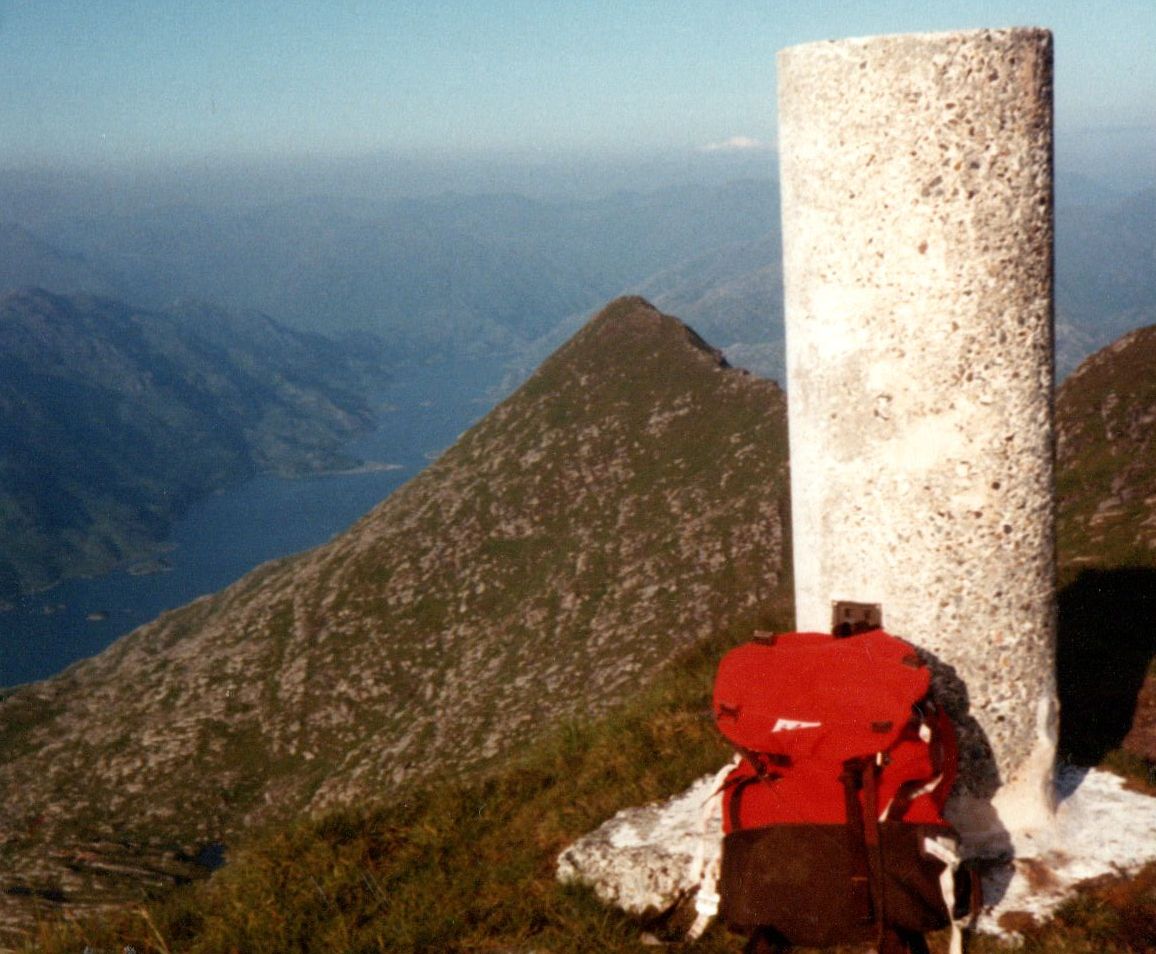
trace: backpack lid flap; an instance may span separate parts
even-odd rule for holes
[[[818,758],[840,761],[887,750],[894,744],[912,716],[912,706],[930,690],[930,672],[909,644],[878,629],[839,640],[826,634],[806,633],[781,634],[771,642],[750,642],[729,652],[720,663],[714,691],[714,715],[721,732],[742,749],[785,756],[791,759]]]

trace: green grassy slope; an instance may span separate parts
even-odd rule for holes
[[[679,655],[646,691],[604,718],[568,721],[503,767],[473,781],[427,785],[365,810],[342,810],[313,822],[296,824],[246,848],[212,880],[177,893],[166,902],[95,923],[40,935],[46,951],[63,951],[85,943],[95,948],[219,952],[475,950],[623,951],[638,949],[638,925],[599,906],[586,892],[554,883],[554,858],[564,846],[624,805],[641,803],[673,793],[729,757],[709,718],[710,685],[717,656],[758,626],[783,627],[786,616],[782,603]]]
[[[1070,574],[1084,567],[1124,566],[1156,566],[1156,374],[1156,326],[1134,330],[1087,360],[1064,384],[1057,395],[1058,443],[1058,484],[1060,531],[1066,550],[1065,569]]]

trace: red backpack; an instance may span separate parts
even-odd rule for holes
[[[956,775],[957,751],[953,724],[928,696],[932,675],[912,646],[878,628],[843,638],[818,633],[762,634],[724,656],[715,681],[713,710],[717,726],[742,756],[722,784],[723,846],[719,881],[720,915],[729,928],[752,937],[748,950],[782,950],[792,944],[813,947],[874,941],[882,952],[926,952],[923,933],[952,925],[959,838],[941,814]]]

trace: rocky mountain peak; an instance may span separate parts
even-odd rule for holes
[[[600,711],[638,690],[675,651],[727,626],[756,622],[778,596],[785,574],[786,466],[785,399],[777,385],[730,368],[687,327],[636,298],[616,300],[432,465],[329,544],[308,553],[264,565],[228,589],[164,616],[52,680],[22,688],[0,702],[1,783],[11,796],[0,810],[7,887],[37,883],[65,898],[96,897],[99,877],[81,879],[67,863],[102,839],[115,839],[152,860],[176,843],[191,855],[199,844],[230,840],[243,830],[329,806],[388,796],[406,782],[478,770],[566,717]]]
[[[699,350],[720,368],[729,366],[720,350],[711,346],[692,329],[677,319],[663,314],[642,296],[623,296],[613,301],[589,322],[586,328],[570,342],[572,349],[609,347],[643,352],[651,345],[661,354],[662,348],[656,345],[664,338],[680,338],[693,349]],[[566,360],[567,350],[562,348],[557,354],[558,360]]]

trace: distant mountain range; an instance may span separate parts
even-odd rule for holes
[[[183,297],[211,301],[235,309],[257,309],[301,329],[318,332],[355,328],[382,334],[399,359],[462,350],[507,354],[528,373],[611,296],[635,292],[691,322],[738,364],[781,381],[783,348],[778,197],[770,179],[752,179],[711,186],[671,186],[650,192],[621,192],[595,199],[548,200],[511,194],[443,196],[415,199],[302,198],[258,205],[189,203],[85,213],[52,207],[33,215],[34,201],[0,191],[7,224],[0,231],[0,251],[8,250],[8,267],[0,265],[0,290],[36,283],[57,291],[91,290],[157,309]],[[1091,353],[1131,329],[1156,321],[1156,281],[1152,265],[1156,244],[1150,224],[1156,215],[1156,191],[1124,196],[1069,178],[1060,184],[1057,211],[1057,365],[1061,379]]]
[[[118,281],[78,253],[66,252],[37,236],[25,228],[12,222],[0,221],[0,294],[35,287],[46,289],[62,294],[83,292],[92,294],[115,295],[118,288]]]
[[[105,284],[112,281],[119,296],[142,306],[163,307],[179,297],[210,301],[229,307],[257,309],[308,331],[369,330],[388,338],[396,354],[409,358],[450,350],[513,351],[546,333],[570,313],[592,311],[622,289],[639,284],[655,272],[734,242],[757,238],[776,226],[775,196],[766,183],[747,181],[712,187],[674,187],[649,193],[622,193],[595,200],[543,201],[508,194],[366,201],[314,197],[255,207],[172,206],[97,215],[47,214],[24,230],[43,246],[42,272],[67,249],[77,269],[88,268]]]
[[[0,599],[48,585],[64,577],[105,572],[116,564],[148,553],[164,541],[174,520],[198,497],[255,473],[316,471],[342,462],[340,446],[372,421],[373,414],[365,395],[368,373],[381,368],[366,344],[344,344],[291,329],[257,313],[230,313],[209,305],[185,304],[157,313],[107,298],[56,294],[37,289],[0,297]]]
[[[560,720],[603,710],[647,682],[672,654],[727,626],[756,623],[783,591],[786,573],[787,478],[784,397],[777,385],[731,368],[691,330],[637,298],[615,301],[435,463],[346,532],[318,550],[263,566],[223,592],[170,613],[53,679],[14,692],[0,704],[0,782],[8,796],[0,810],[0,900],[56,896],[92,901],[124,887],[78,859],[118,843],[116,866],[146,873],[172,867],[175,845],[191,858],[200,846],[325,806],[381,796],[410,780],[454,777],[492,762]]]

